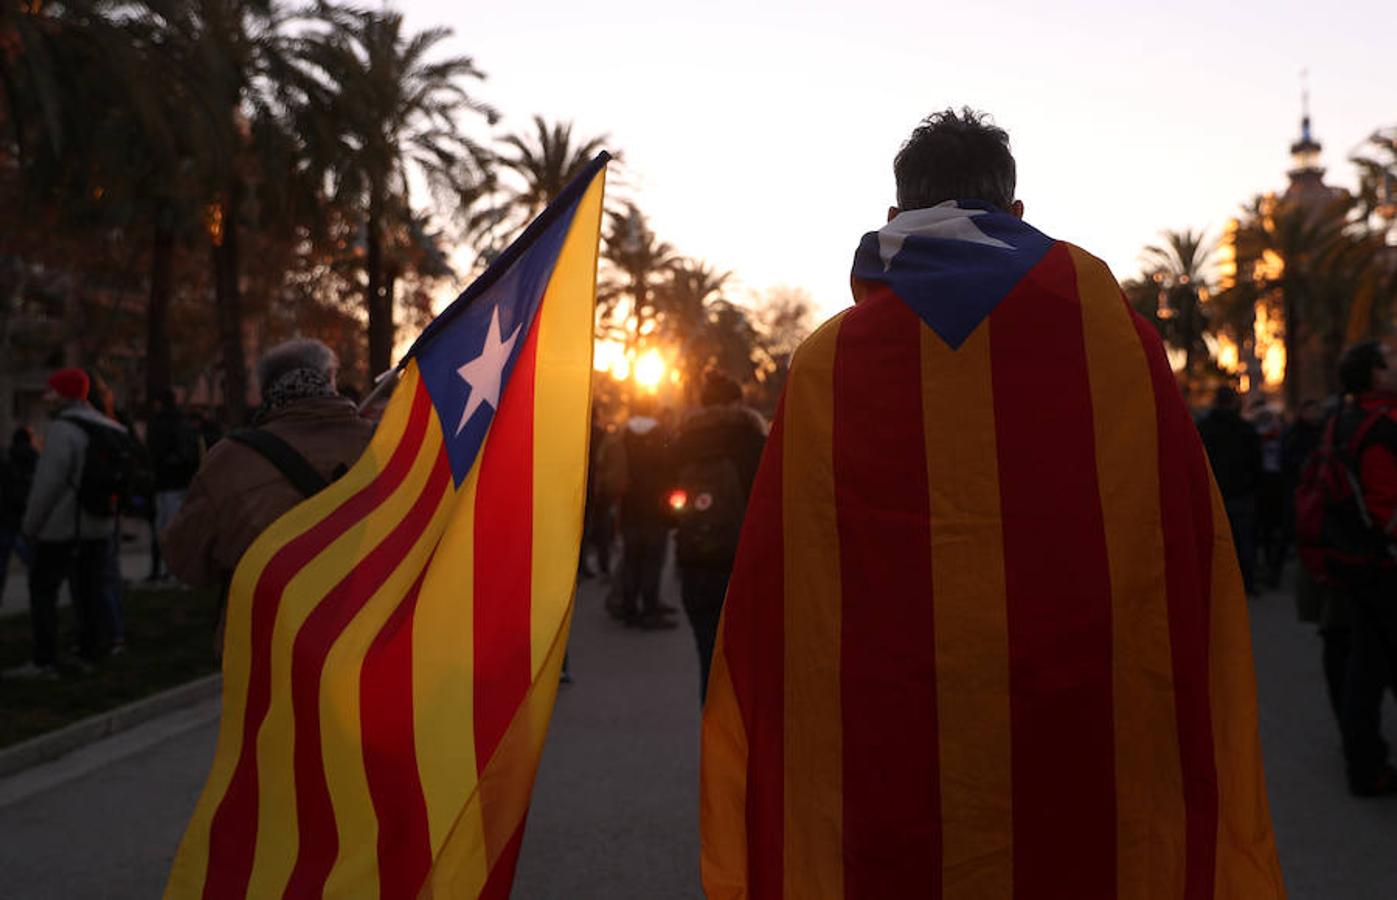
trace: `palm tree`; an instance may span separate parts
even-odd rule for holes
[[[198,201],[211,264],[216,324],[223,376],[223,393],[229,420],[236,424],[246,419],[248,382],[245,354],[241,248],[243,227],[254,220],[258,197],[259,155],[270,144],[288,140],[268,81],[281,66],[283,12],[275,0],[113,0],[101,3],[113,21],[130,34],[160,66],[144,75],[154,91],[165,91],[179,107],[180,153],[168,175],[192,178],[198,185]],[[277,190],[284,188],[285,171],[278,173]]]
[[[1207,358],[1209,351],[1205,338],[1209,328],[1210,313],[1207,302],[1211,294],[1211,274],[1215,244],[1206,238],[1205,231],[1186,228],[1180,231],[1170,230],[1162,231],[1163,243],[1148,245],[1142,253],[1145,284],[1131,292],[1137,295],[1154,293],[1155,307],[1146,313],[1155,323],[1166,343],[1185,353],[1182,379],[1184,394],[1188,396],[1198,360]]]
[[[1374,131],[1363,144],[1362,152],[1356,154],[1350,159],[1360,170],[1359,190],[1360,213],[1367,220],[1371,215],[1382,220],[1378,227],[1387,228],[1397,226],[1397,126]]]
[[[628,355],[633,355],[638,348],[641,337],[649,335],[653,329],[658,311],[657,292],[678,258],[673,247],[656,236],[642,211],[632,201],[620,211],[610,211],[604,237],[605,257],[612,267],[598,292],[599,314],[603,322],[612,322],[623,298],[628,301],[627,318],[635,321],[623,323],[621,327]],[[613,322],[611,330],[617,330]]]
[[[390,367],[394,341],[393,300],[386,267],[387,244],[412,221],[409,180],[413,171],[423,176],[436,195],[463,209],[485,189],[489,154],[462,130],[462,118],[477,113],[494,123],[497,113],[468,94],[461,81],[484,77],[469,57],[428,58],[451,31],[441,27],[407,35],[401,13],[323,6],[319,9],[325,28],[297,40],[301,71],[297,80],[306,102],[302,115],[317,165],[329,175],[336,201],[357,214],[363,223],[365,288],[371,368],[378,372]]]
[[[606,135],[574,140],[572,122],[547,122],[542,116],[532,117],[533,131],[506,135],[501,141],[508,151],[497,155],[497,161],[505,172],[513,176],[514,183],[500,185],[501,201],[480,216],[479,220],[490,234],[492,245],[509,241],[560,194],[563,190],[605,146],[610,138]]]
[[[709,330],[715,304],[724,302],[723,293],[732,272],[720,272],[706,262],[690,258],[680,258],[670,264],[667,280],[655,291],[660,331],[677,345],[687,389],[692,392],[699,386],[702,374],[712,358]]]
[[[114,14],[112,3],[68,3],[54,15],[33,4],[11,11],[16,53],[7,57],[3,79],[24,184],[33,199],[54,204],[64,228],[112,228],[149,235],[149,289],[145,367],[147,398],[170,386],[171,358],[167,324],[178,235],[196,222],[191,144],[201,132],[189,117],[190,104],[175,72],[141,21]]]
[[[1320,372],[1324,389],[1331,392],[1338,390],[1336,365],[1343,346],[1354,330],[1351,323],[1357,313],[1363,327],[1389,306],[1397,289],[1385,271],[1385,249],[1382,236],[1367,229],[1360,218],[1356,198],[1341,193],[1319,207],[1272,197],[1257,197],[1247,209],[1237,237],[1238,273],[1250,273],[1250,278],[1239,278],[1238,288],[1256,296],[1283,317],[1286,360],[1285,389],[1287,404],[1296,409],[1303,389],[1301,372]]]

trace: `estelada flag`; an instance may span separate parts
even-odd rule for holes
[[[221,729],[210,775],[172,867],[166,897],[507,897],[512,881],[536,768],[552,708],[568,634],[585,489],[597,249],[607,155],[600,155],[492,266],[426,329],[400,365],[401,377],[366,454],[340,479],[278,520],[248,549],[234,574],[228,601]]]
[[[709,898],[1272,898],[1284,895],[1263,781],[1247,612],[1225,511],[1158,337],[1130,308],[1104,263],[982,203],[951,202],[902,214],[861,241],[852,271],[856,304],[821,327],[798,349],[752,497],[720,631],[703,723],[702,878]]]

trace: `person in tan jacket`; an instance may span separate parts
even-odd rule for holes
[[[306,496],[270,458],[241,439],[225,439],[212,446],[190,485],[188,494],[176,517],[161,535],[161,546],[171,573],[190,586],[226,586],[244,552],[267,527]],[[317,340],[301,339],[284,343],[266,352],[256,370],[262,398],[254,429],[280,439],[302,457],[326,484],[351,467],[368,446],[375,424],[359,415],[354,402],[337,394],[335,384],[338,362],[333,350]]]

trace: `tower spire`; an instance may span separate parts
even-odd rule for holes
[[[1301,143],[1313,143],[1311,132],[1309,79],[1309,71],[1307,67],[1302,69],[1300,73],[1301,89],[1302,116],[1301,125],[1302,129],[1301,138]]]

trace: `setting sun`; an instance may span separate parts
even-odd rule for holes
[[[653,393],[665,376],[666,364],[657,350],[652,349],[647,351],[639,357],[634,366],[634,375],[637,385]]]

